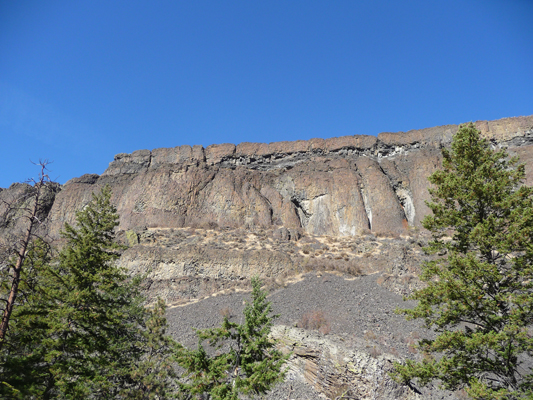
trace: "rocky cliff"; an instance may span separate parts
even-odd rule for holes
[[[76,211],[89,201],[93,192],[109,183],[120,217],[119,236],[131,246],[120,259],[121,264],[135,272],[149,273],[147,283],[153,295],[161,295],[170,302],[200,297],[236,286],[254,275],[273,279],[318,268],[353,274],[383,272],[382,282],[400,293],[408,293],[421,258],[419,246],[410,244],[404,236],[415,235],[427,211],[427,178],[441,163],[441,148],[449,145],[458,125],[447,126],[372,136],[354,136],[293,142],[225,144],[135,151],[131,154],[118,154],[102,175],[87,175],[73,179],[48,194],[45,213],[41,216],[52,238],[57,238],[64,223],[74,221]],[[506,146],[511,154],[517,154],[526,165],[527,183],[533,184],[533,116],[476,122],[478,129],[497,147]],[[22,201],[31,188],[27,185],[15,184],[0,192],[0,207]],[[2,237],[22,229],[23,221],[10,211],[8,224],[2,227]],[[383,242],[385,236],[393,239],[392,244]]]
[[[417,227],[428,210],[424,203],[427,198],[427,177],[440,165],[440,149],[448,144],[459,126],[448,125],[432,128],[394,133],[381,133],[376,136],[351,136],[295,142],[223,144],[205,147],[191,146],[136,151],[131,154],[118,154],[102,175],[87,175],[67,181],[56,198],[49,216],[51,232],[56,234],[65,222],[72,222],[75,211],[88,201],[91,193],[106,184],[111,185],[120,217],[120,229],[127,230],[141,226],[162,228],[209,227],[286,228],[293,238],[303,233],[316,235],[351,236],[370,230],[374,233],[403,233],[410,227]],[[510,152],[518,154],[527,165],[528,183],[533,182],[533,116],[476,122],[477,127],[496,146],[507,146]]]
[[[401,297],[420,285],[417,279],[420,264],[428,258],[421,249],[427,239],[419,224],[427,212],[427,178],[441,164],[441,149],[449,145],[458,125],[447,126],[372,136],[354,136],[293,142],[225,144],[135,151],[131,154],[118,154],[102,175],[86,175],[71,180],[61,187],[53,185],[46,190],[39,218],[42,223],[38,233],[56,240],[65,222],[74,222],[76,212],[90,200],[92,193],[109,183],[120,217],[118,239],[130,246],[121,256],[119,264],[146,277],[144,284],[148,298],[163,297],[168,304],[171,331],[180,341],[186,338],[191,326],[201,327],[206,317],[214,325],[219,304],[229,303],[234,310],[242,303],[241,292],[249,287],[249,277],[259,275],[273,293],[275,310],[281,310],[284,325],[294,326],[303,311],[329,310],[332,333],[343,334],[340,342],[288,327],[275,327],[274,335],[292,354],[289,373],[294,379],[272,392],[271,399],[327,397],[333,399],[344,393],[359,398],[452,399],[454,394],[431,390],[421,396],[412,388],[399,386],[389,379],[387,373],[394,358],[414,357],[412,345],[419,328],[393,321],[392,312]],[[517,155],[526,166],[526,184],[533,185],[533,116],[476,122],[478,128],[494,147],[507,147],[510,154]],[[16,243],[14,239],[25,227],[22,209],[27,206],[33,190],[28,184],[14,184],[7,189],[0,189],[0,242]],[[350,338],[357,341],[364,337],[363,348],[348,343]],[[336,279],[319,278],[325,272]]]
[[[419,229],[421,220],[427,212],[427,178],[441,163],[441,148],[449,145],[458,125],[447,126],[372,136],[354,136],[293,142],[225,144],[135,151],[131,154],[118,154],[102,175],[85,175],[49,192],[42,218],[52,238],[57,238],[64,223],[74,221],[76,211],[89,201],[92,193],[109,183],[120,217],[119,236],[131,245],[120,262],[130,270],[145,273],[150,270],[149,285],[169,301],[197,297],[231,286],[256,274],[268,279],[307,271],[311,266],[343,272],[383,272],[409,282],[420,261],[410,246],[400,240],[400,235],[411,235]],[[497,147],[506,146],[511,154],[517,154],[526,165],[527,183],[533,184],[533,116],[476,122],[478,129]],[[9,189],[0,190],[0,212],[8,211],[9,222],[2,227],[2,237],[21,229],[22,221],[4,205],[23,201],[31,187],[14,183]],[[385,276],[382,280],[403,293],[408,289],[395,285],[400,280]],[[397,244],[384,246],[375,236],[395,238]],[[374,234],[362,246],[356,242],[362,234]]]

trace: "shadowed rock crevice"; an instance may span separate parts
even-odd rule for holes
[[[364,186],[364,183],[360,183],[360,191],[362,199],[364,205],[364,209],[367,217],[368,225],[368,229],[372,231],[372,210],[369,204],[368,198],[367,191]]]
[[[311,216],[306,209],[302,205],[299,199],[295,198],[292,198],[291,201],[295,208],[296,209],[298,218],[301,226],[304,228],[307,226],[309,219]]]
[[[409,184],[407,176],[403,176],[397,169],[395,162],[395,160],[388,159],[386,160],[381,160],[380,165],[379,163],[382,172],[388,179],[391,186],[404,213],[404,218],[408,226],[415,226],[415,215],[416,213],[413,201],[413,196]]]

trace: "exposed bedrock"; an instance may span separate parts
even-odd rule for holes
[[[26,183],[13,183],[8,189],[0,189],[0,253],[6,250],[12,253],[12,247],[16,248],[19,244],[19,241],[27,231],[28,227],[28,219],[33,208],[34,204],[33,200],[36,193],[36,187]],[[49,183],[44,186],[40,193],[40,206],[37,212],[36,221],[43,222],[35,224],[32,232],[42,238],[46,233],[47,227],[46,221],[57,194],[61,189],[60,185],[56,183]],[[11,256],[7,256],[7,258],[0,260],[1,264]]]
[[[76,211],[89,201],[91,193],[106,184],[111,185],[120,217],[120,229],[126,230],[139,226],[167,228],[193,226],[246,227],[284,227],[290,231],[318,235],[349,236],[370,230],[375,233],[402,233],[411,226],[418,227],[422,218],[427,214],[427,178],[441,163],[440,149],[448,144],[459,126],[448,125],[439,127],[395,133],[382,133],[377,136],[354,136],[293,142],[224,144],[207,146],[181,146],[173,148],[135,151],[131,154],[119,154],[102,175],[85,175],[67,182],[56,198],[49,216],[51,233],[57,235],[64,222],[73,222]],[[518,154],[526,165],[527,183],[533,183],[533,116],[476,122],[478,127],[494,146],[506,146],[512,154]]]
[[[302,380],[329,399],[345,398],[352,399],[373,399],[418,400],[424,397],[407,386],[396,383],[389,377],[389,372],[393,370],[393,362],[397,361],[394,356],[387,354],[374,357],[363,351],[347,347],[343,338],[325,337],[318,334],[301,329],[278,325],[272,329],[272,337],[276,339],[279,347],[283,353],[292,353],[287,363],[288,368],[287,375],[294,380]]]
[[[291,271],[294,267],[290,257],[278,251],[256,250],[249,251],[227,250],[220,250],[213,248],[188,246],[179,250],[142,246],[136,246],[127,250],[120,260],[120,265],[125,267],[133,273],[142,275],[148,272],[146,283],[149,287],[150,293],[162,298],[168,303],[172,304],[178,301],[200,298],[222,290],[238,287],[241,283],[247,286],[248,282],[240,282],[254,276],[261,276],[262,279],[269,280]]]

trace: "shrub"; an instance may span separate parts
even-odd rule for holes
[[[398,232],[390,231],[386,231],[382,232],[379,232],[375,234],[376,237],[381,238],[387,238],[400,239],[400,235]]]
[[[326,334],[330,333],[331,329],[329,320],[325,314],[322,310],[314,310],[305,313],[301,318],[298,323],[298,327],[305,329],[314,330],[318,330],[321,334]]]
[[[313,250],[310,245],[306,245],[302,248],[302,252],[307,255],[308,254],[309,254],[314,251]]]
[[[378,356],[382,354],[382,352],[380,348],[376,346],[373,346],[370,350],[370,354],[373,358],[377,358]]]
[[[232,312],[231,308],[227,307],[223,307],[219,312],[222,317],[227,319],[231,318],[232,314]]]
[[[375,340],[377,337],[373,331],[370,330],[366,332],[365,331],[364,338],[367,340]]]
[[[362,275],[362,270],[357,264],[357,259],[350,260],[322,258],[318,259],[309,257],[305,257],[302,261],[301,265],[306,272],[313,271],[335,271],[353,276],[358,276]]]

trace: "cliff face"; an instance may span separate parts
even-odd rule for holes
[[[147,150],[117,155],[102,175],[86,175],[71,180],[61,187],[52,186],[46,192],[44,206],[39,218],[52,238],[57,238],[65,222],[73,223],[76,211],[89,202],[92,193],[109,183],[120,217],[118,239],[129,244],[117,263],[133,273],[142,275],[148,299],[163,298],[169,306],[170,330],[181,342],[185,331],[207,319],[211,328],[223,305],[243,306],[238,292],[249,288],[249,277],[259,276],[278,298],[275,310],[280,309],[287,326],[274,327],[273,333],[283,350],[294,352],[288,363],[290,380],[285,383],[285,392],[275,389],[269,399],[313,397],[298,393],[302,386],[333,399],[342,393],[364,399],[428,399],[457,398],[450,394],[432,390],[419,394],[390,380],[387,374],[397,357],[412,357],[410,345],[419,332],[413,326],[395,322],[393,311],[400,297],[383,295],[392,291],[404,295],[420,285],[416,277],[420,265],[429,258],[421,251],[427,239],[418,233],[421,219],[428,213],[427,177],[441,164],[441,148],[449,145],[458,125],[449,125],[403,133],[382,133],[377,136],[357,136],[266,144],[248,143]],[[527,185],[533,185],[533,116],[475,123],[495,147],[505,146],[526,164]],[[33,189],[30,185],[15,184],[0,192],[0,242],[15,243],[13,237],[24,231],[26,222],[21,211],[26,205]],[[334,333],[344,335],[336,339],[290,327],[304,312],[323,309],[334,318],[331,325]],[[347,280],[333,279],[331,274],[343,276]]]
[[[449,144],[459,126],[448,125],[439,127],[395,133],[382,133],[377,136],[354,136],[293,142],[224,144],[207,146],[182,146],[171,148],[135,151],[131,154],[118,154],[102,175],[86,175],[68,181],[56,197],[48,218],[52,235],[56,235],[65,222],[73,222],[75,211],[88,202],[91,193],[106,184],[111,185],[120,217],[120,229],[127,230],[142,226],[157,228],[209,227],[285,228],[293,239],[304,233],[315,235],[349,236],[370,230],[377,234],[405,232],[410,227],[417,227],[428,210],[424,202],[428,199],[427,178],[440,164],[440,149]],[[533,183],[533,116],[476,122],[477,127],[496,146],[507,146],[511,154],[518,154],[526,165],[528,185]]]

